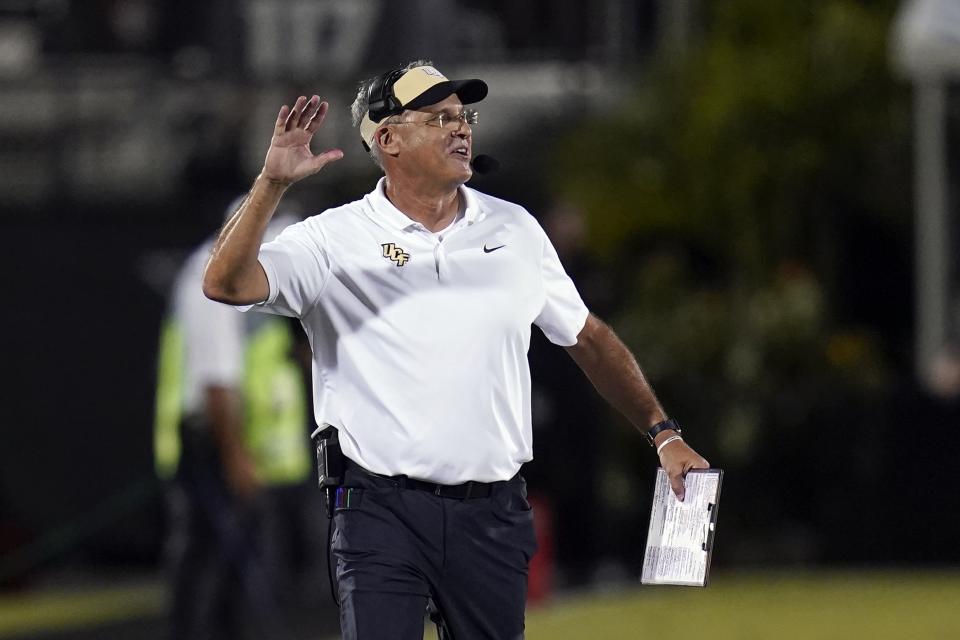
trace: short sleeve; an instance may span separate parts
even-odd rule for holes
[[[311,305],[321,295],[330,273],[330,263],[324,234],[318,220],[311,218],[286,228],[277,238],[262,245],[259,254],[259,261],[265,272],[269,285],[269,294],[267,300],[251,307],[241,307],[242,310],[255,309],[292,317],[300,317],[306,313]]]
[[[190,273],[181,281],[178,299],[179,307],[178,315],[184,331],[186,344],[186,367],[193,383],[198,388],[213,386],[237,386],[241,382],[243,366],[244,317],[229,305],[212,301],[204,296],[201,289],[201,272]]]
[[[553,245],[541,227],[535,224],[542,241],[541,269],[545,298],[543,307],[534,322],[552,343],[562,346],[571,346],[577,343],[577,336],[585,325],[589,312],[573,282],[564,269]]]

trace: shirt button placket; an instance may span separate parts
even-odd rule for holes
[[[437,240],[434,250],[434,254],[436,270],[438,280],[442,279],[443,274],[446,270],[446,258],[444,249],[441,241]]]

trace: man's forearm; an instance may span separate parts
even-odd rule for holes
[[[567,350],[604,398],[625,415],[640,432],[646,433],[653,425],[667,418],[636,360],[629,350],[608,326],[591,314],[578,337],[578,343]],[[672,438],[676,433],[668,429],[656,434],[654,441],[662,465],[667,474],[675,494],[682,502],[685,494],[684,476],[689,470],[709,468],[709,463],[680,438]]]
[[[634,356],[626,346],[606,324],[591,314],[579,335],[577,344],[566,349],[588,377],[599,393],[640,431],[646,433],[651,426],[666,419],[665,414]]]
[[[258,261],[259,250],[265,230],[288,185],[258,176],[246,198],[238,209],[224,225],[217,239],[204,273],[203,284],[204,295],[212,299],[232,304],[247,304],[259,302],[267,298],[268,290],[266,280]]]

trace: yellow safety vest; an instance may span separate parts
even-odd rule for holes
[[[287,323],[279,318],[266,318],[247,336],[242,389],[244,400],[244,441],[254,460],[257,476],[265,485],[272,486],[301,482],[309,476],[311,462],[306,431],[306,406],[304,385],[299,369],[289,354],[293,340]],[[175,319],[168,318],[162,326],[159,351],[154,438],[155,467],[159,477],[167,479],[175,474],[181,454],[180,423],[183,416],[183,395],[185,352],[184,332]]]

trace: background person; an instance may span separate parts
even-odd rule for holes
[[[311,463],[304,431],[306,418],[305,390],[299,368],[293,358],[293,335],[286,320],[259,315],[246,316],[202,296],[201,275],[213,241],[207,240],[191,254],[175,281],[169,315],[162,328],[155,428],[155,452],[158,475],[168,481],[169,527],[167,550],[170,587],[169,635],[175,640],[199,638],[283,638],[274,596],[274,578],[271,563],[279,554],[267,545],[276,529],[278,498],[288,502],[288,492],[309,477]],[[273,219],[266,235],[271,237],[296,218],[284,215]]]
[[[524,467],[524,475],[530,483],[540,549],[531,566],[530,599],[548,597],[555,583],[559,589],[584,587],[591,582],[598,558],[602,555],[608,523],[605,501],[599,500],[604,459],[605,439],[595,426],[604,414],[604,408],[577,366],[566,354],[556,348],[539,332],[531,336],[529,356],[532,377],[533,431],[536,442],[536,458]],[[585,212],[567,202],[552,202],[539,219],[564,268],[574,282],[587,307],[603,318],[616,312],[613,285],[616,279],[607,267],[587,250]]]

